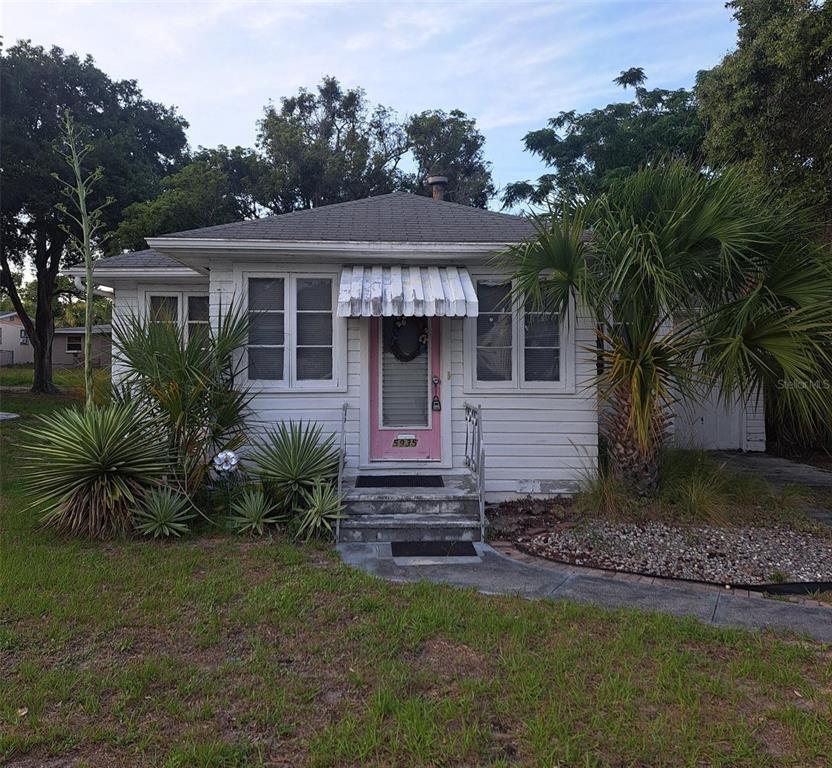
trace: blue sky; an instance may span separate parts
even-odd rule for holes
[[[149,98],[177,106],[190,123],[190,145],[254,145],[256,124],[264,105],[303,86],[313,87],[325,73],[337,76],[347,86],[363,86],[371,102],[380,102],[405,115],[431,108],[459,108],[476,118],[487,140],[485,149],[498,185],[539,175],[544,166],[523,150],[522,137],[561,110],[586,110],[620,98],[623,92],[610,82],[624,68],[644,66],[649,86],[672,88],[691,85],[697,71],[715,65],[734,45],[735,25],[721,0],[658,2],[622,2],[586,0],[569,2],[286,2],[8,2],[4,3],[0,26],[6,47],[21,37],[81,54],[92,54],[99,66],[114,78],[136,78]]]

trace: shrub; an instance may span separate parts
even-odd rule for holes
[[[319,481],[332,481],[337,477],[339,462],[339,452],[335,445],[335,435],[322,438],[322,426],[309,422],[291,422],[280,424],[266,434],[266,438],[257,445],[251,459],[255,472],[278,503],[286,512],[291,513],[303,508],[306,496]]]
[[[163,443],[151,428],[145,414],[135,404],[125,403],[93,408],[88,410],[64,409],[40,418],[37,425],[23,430],[24,440],[21,448],[31,457],[27,465],[27,482],[33,498],[33,508],[44,511],[43,523],[68,534],[104,538],[126,534],[133,528],[133,510],[138,507],[149,489],[159,484],[169,467],[168,454]]]
[[[232,503],[230,522],[231,526],[236,532],[263,535],[268,526],[277,524],[283,517],[277,513],[277,505],[268,499],[261,489],[246,488],[242,491],[237,500]]]
[[[333,523],[337,520],[343,518],[343,500],[332,483],[317,480],[304,495],[305,506],[299,517],[295,535],[308,541],[314,537],[320,537],[326,533],[330,535],[333,533]]]
[[[145,495],[143,506],[136,511],[135,518],[135,527],[141,534],[157,538],[177,536],[188,532],[189,528],[188,522],[192,517],[189,500],[181,494],[166,487],[150,489]]]
[[[582,473],[579,492],[575,497],[574,504],[576,511],[595,516],[614,518],[629,517],[638,507],[639,501],[628,489],[622,479],[616,476],[609,468],[605,462],[601,462],[597,469],[587,470]]]
[[[232,306],[204,333],[187,334],[179,324],[167,322],[148,322],[145,317],[131,316],[116,322],[113,329],[114,348],[127,370],[114,397],[120,400],[136,400],[153,413],[157,429],[165,435],[181,484],[187,495],[193,496],[205,483],[213,458],[220,449],[238,449],[245,441],[245,420],[251,395],[236,384],[243,367],[235,361],[235,351],[245,343],[248,331],[247,315],[237,306]]]

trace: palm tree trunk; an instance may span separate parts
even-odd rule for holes
[[[614,475],[620,478],[627,488],[642,497],[655,493],[658,488],[661,450],[665,441],[667,430],[667,415],[659,403],[655,403],[655,414],[648,442],[644,444],[638,437],[633,429],[631,417],[632,399],[630,392],[625,386],[615,391],[606,405],[600,421],[600,433],[606,444],[609,466]]]

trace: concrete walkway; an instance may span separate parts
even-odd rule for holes
[[[726,451],[718,451],[713,453],[720,461],[725,461],[728,468],[738,471],[756,472],[775,487],[783,487],[787,485],[801,485],[819,489],[832,490],[832,472],[814,466],[769,455],[764,453],[750,452],[743,453]]]
[[[338,550],[345,563],[387,580],[405,582],[427,581],[471,588],[486,594],[513,594],[528,598],[564,598],[611,608],[630,608],[664,612],[679,616],[693,616],[706,623],[721,626],[792,631],[822,642],[832,642],[832,608],[806,602],[790,602],[764,597],[755,593],[731,591],[711,586],[614,574],[545,562],[527,557],[525,562],[497,551],[487,544],[475,544],[478,556],[463,558],[392,558],[389,543],[352,543],[338,545]]]
[[[777,488],[783,488],[790,485],[807,487],[824,491],[832,492],[832,472],[816,467],[762,453],[750,452],[744,453],[724,451],[713,452],[719,460],[724,461],[727,467],[733,471],[756,473]],[[826,525],[832,526],[832,510],[828,506],[822,507],[813,506],[806,509],[806,513],[817,521]]]

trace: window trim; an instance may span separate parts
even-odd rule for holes
[[[254,392],[270,392],[301,391],[321,393],[342,393],[347,391],[346,370],[347,336],[346,319],[337,316],[337,303],[339,284],[339,272],[288,269],[265,271],[241,271],[239,293],[243,297],[244,311],[248,313],[248,279],[284,279],[284,376],[283,380],[249,379],[247,359],[248,354],[247,343],[243,351],[245,370],[242,375],[244,381]],[[297,379],[297,335],[297,279],[330,279],[332,301],[331,308],[333,328],[332,343],[332,380]]]
[[[559,321],[560,343],[559,380],[552,382],[526,381],[523,360],[525,345],[525,307],[516,305],[512,311],[512,379],[508,381],[480,381],[476,379],[477,318],[466,317],[463,334],[464,368],[464,394],[521,394],[528,393],[551,394],[575,394],[575,334],[576,312],[574,301],[570,301],[569,306]],[[493,272],[472,272],[471,276],[476,289],[479,282],[509,283],[507,275]]]
[[[83,354],[84,345],[83,334],[67,334],[65,344],[65,352],[68,354]],[[70,340],[74,338],[80,339],[80,345],[78,349],[70,349]]]

